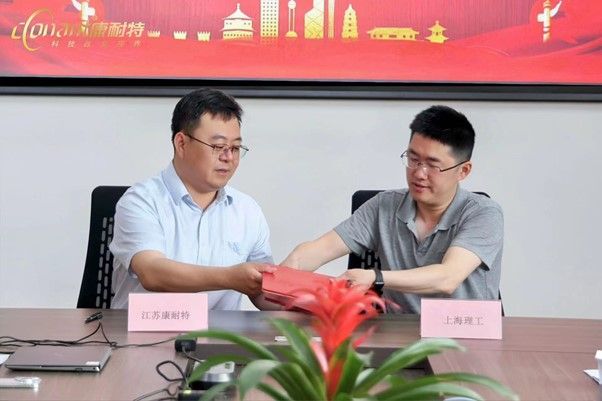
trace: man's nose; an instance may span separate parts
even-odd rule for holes
[[[427,169],[426,165],[420,164],[413,170],[413,174],[418,177],[422,178],[426,178],[428,175]]]
[[[227,147],[222,150],[219,155],[220,160],[231,160],[234,158],[234,154],[232,148]]]

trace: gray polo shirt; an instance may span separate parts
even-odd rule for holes
[[[481,259],[481,265],[470,274],[450,297],[461,299],[498,299],[502,253],[503,249],[503,213],[501,207],[488,197],[470,192],[458,187],[456,195],[432,233],[419,242],[415,222],[416,206],[407,189],[385,191],[378,194],[365,203],[348,219],[340,224],[334,229],[351,251],[359,255],[370,248],[380,257],[382,270],[402,270],[440,263],[449,246],[458,246],[473,252]],[[393,313],[420,313],[420,295],[403,293],[385,289],[384,296],[402,307]],[[445,297],[441,294],[432,294],[427,297]]]

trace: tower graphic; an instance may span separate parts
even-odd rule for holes
[[[342,38],[348,40],[358,39],[357,15],[355,10],[353,9],[350,3],[344,15],[342,34]]]
[[[279,11],[279,0],[261,0],[260,23],[260,38],[278,38]]]
[[[307,39],[323,39],[324,35],[324,0],[313,0],[313,8],[305,14],[305,21],[304,37]]]
[[[335,0],[328,0],[328,38],[333,40],[334,36],[334,18],[335,4]]]
[[[81,2],[76,0],[72,0],[72,5],[80,12],[81,32],[88,32],[89,26],[89,17],[96,15],[96,11],[94,7],[90,7],[88,0],[82,0]]]
[[[238,3],[236,11],[224,19],[224,26],[222,30],[223,34],[223,40],[234,40],[238,39],[249,40],[253,38],[254,31],[252,25],[252,19],[245,14],[240,9],[240,3]]]
[[[537,21],[543,23],[543,43],[549,41],[550,37],[551,19],[557,14],[562,3],[560,0],[557,5],[553,8],[551,8],[551,0],[544,0],[543,5],[543,12],[537,15]]]
[[[443,32],[447,29],[440,25],[439,21],[437,19],[436,24],[428,28],[431,32],[430,36],[426,37],[426,39],[433,43],[438,43],[442,44],[443,43],[450,38],[444,36]]]
[[[297,38],[297,34],[295,28],[295,15],[296,4],[295,0],[290,0],[288,3],[288,30],[285,36],[288,38]]]

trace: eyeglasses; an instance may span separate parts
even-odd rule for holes
[[[455,168],[469,161],[470,160],[466,160],[447,168],[443,168],[419,161],[418,158],[408,156],[408,152],[406,151],[400,156],[404,165],[408,168],[414,170],[418,168],[424,169],[427,174],[438,174]]]
[[[218,157],[216,156],[225,155],[229,150],[234,158],[243,158],[250,149],[242,145],[231,145],[231,146],[220,144],[210,144],[205,142],[190,135],[186,134],[190,138],[200,143],[212,148],[213,152],[213,156]]]

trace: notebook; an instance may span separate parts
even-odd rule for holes
[[[18,348],[8,359],[4,364],[7,368],[15,370],[41,370],[64,371],[91,372],[100,372],[105,365],[111,354],[111,348],[108,346],[76,346],[72,347],[58,346],[34,346]]]

